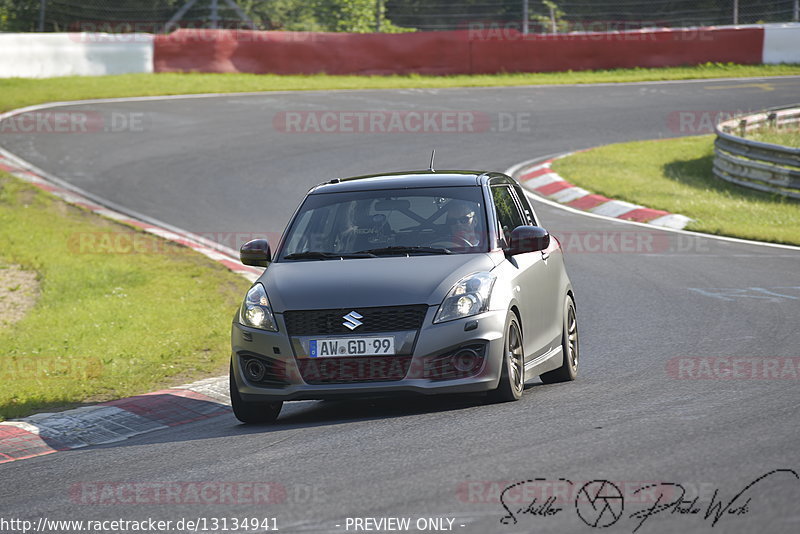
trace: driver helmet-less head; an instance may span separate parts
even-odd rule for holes
[[[477,212],[477,206],[475,203],[461,200],[451,200],[446,207],[447,212],[446,223],[448,225],[453,236],[469,242],[471,246],[476,246],[480,241],[480,237],[477,230],[478,223]]]

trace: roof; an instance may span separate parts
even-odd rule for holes
[[[480,177],[488,173],[481,171],[407,171],[404,172],[370,175],[341,179],[337,179],[318,185],[311,190],[308,194],[316,194],[352,191],[433,187],[474,186],[480,185]]]

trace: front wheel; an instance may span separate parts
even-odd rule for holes
[[[564,323],[562,334],[562,344],[563,362],[561,367],[552,371],[540,375],[541,381],[547,384],[576,380],[578,370],[579,354],[579,340],[576,311],[574,302],[570,296],[567,295],[565,304]]]
[[[490,400],[497,402],[518,401],[522,396],[525,381],[524,360],[524,354],[522,342],[522,335],[518,320],[515,314],[509,311],[504,342],[504,350],[501,377],[497,388],[490,392]]]
[[[275,423],[282,408],[283,401],[257,403],[244,401],[239,392],[233,372],[233,363],[231,362],[229,377],[229,381],[230,395],[232,407],[235,417],[241,422],[250,424],[267,423]]]

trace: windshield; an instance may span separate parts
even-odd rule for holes
[[[290,229],[280,256],[280,260],[315,260],[370,257],[394,255],[451,254],[488,251],[486,216],[480,186],[381,190],[308,195]]]

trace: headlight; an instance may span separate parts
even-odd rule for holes
[[[433,323],[444,322],[479,314],[488,310],[489,300],[496,276],[487,272],[480,272],[468,276],[457,282],[451,289],[440,306]]]
[[[255,283],[248,292],[240,309],[239,320],[242,325],[269,331],[277,331],[277,327],[275,321],[265,290],[261,283]]]

